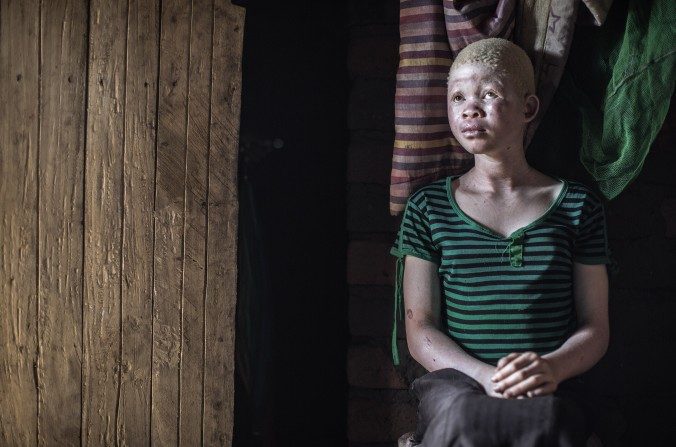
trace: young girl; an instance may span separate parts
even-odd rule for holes
[[[475,158],[475,166],[465,174],[441,180],[424,187],[409,198],[393,253],[398,259],[399,276],[403,267],[403,291],[407,340],[410,353],[429,373],[413,382],[413,389],[420,400],[416,440],[427,446],[584,445],[591,429],[581,401],[566,390],[572,378],[591,368],[605,353],[608,342],[608,280],[604,263],[609,263],[603,206],[596,196],[582,184],[548,176],[527,165],[523,144],[526,125],[536,116],[539,104],[535,92],[532,66],[525,52],[505,39],[484,39],[468,46],[456,57],[448,76],[448,117],[454,137]]]

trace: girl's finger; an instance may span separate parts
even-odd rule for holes
[[[526,380],[530,377],[538,374],[542,374],[543,372],[538,361],[536,361],[531,363],[525,367],[515,372],[511,375],[507,377],[499,382],[493,387],[496,392],[501,392],[508,389],[508,388]]]
[[[519,355],[507,363],[501,368],[498,370],[491,380],[495,382],[499,381],[513,374],[517,371],[525,367],[534,361],[539,359],[539,356],[537,354],[530,352],[519,354]]]
[[[543,387],[546,379],[544,375],[540,374],[536,374],[527,378],[527,379],[505,390],[503,394],[508,398],[517,396],[524,395],[528,392],[538,388]]]
[[[511,353],[506,356],[501,358],[498,363],[497,365],[497,369],[499,370],[509,362],[520,355],[519,353]]]
[[[553,393],[554,392],[554,388],[552,383],[551,382],[547,382],[541,386],[529,391],[529,397],[534,397],[548,395]]]

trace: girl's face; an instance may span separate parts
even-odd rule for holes
[[[511,148],[522,148],[526,123],[533,119],[537,110],[537,98],[532,95],[527,96],[520,93],[512,79],[498,75],[491,68],[478,64],[466,64],[454,70],[449,78],[447,104],[449,123],[454,136],[467,151],[473,154],[490,154]]]

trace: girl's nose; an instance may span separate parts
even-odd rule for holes
[[[474,106],[469,106],[463,110],[462,114],[463,118],[478,118],[482,116],[482,110]]]

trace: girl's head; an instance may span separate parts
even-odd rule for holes
[[[512,82],[522,95],[535,94],[534,70],[530,60],[525,51],[515,44],[507,40],[498,38],[488,38],[473,43],[464,48],[455,59],[449,71],[449,79],[455,70],[467,64],[483,65],[488,68],[498,76],[505,78]]]
[[[517,147],[523,148],[523,138],[526,126],[536,115],[540,104],[535,94],[533,69],[527,54],[516,45],[504,39],[486,39],[471,44],[461,51],[449,71],[447,108],[450,127],[458,142],[468,151],[476,155],[493,153]]]

